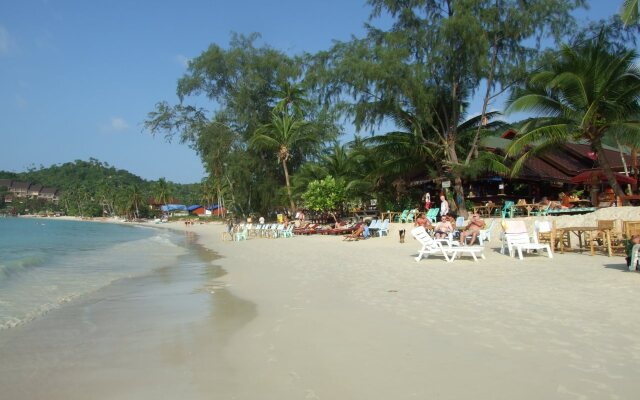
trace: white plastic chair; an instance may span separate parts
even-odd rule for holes
[[[385,219],[382,224],[378,226],[378,230],[377,231],[378,236],[388,235],[389,229],[389,219]]]
[[[422,226],[414,228],[411,232],[412,236],[420,243],[422,247],[418,251],[418,256],[414,258],[417,263],[426,255],[427,259],[429,255],[436,254],[442,254],[447,262],[450,262],[449,257],[443,249],[441,243],[433,239],[426,231]]]

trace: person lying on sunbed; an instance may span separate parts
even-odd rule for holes
[[[478,214],[472,214],[469,224],[466,226],[465,230],[461,233],[460,238],[460,244],[465,246],[465,241],[468,236],[471,235],[471,240],[470,244],[473,244],[476,240],[478,235],[483,228],[485,224]]]
[[[357,227],[357,228],[354,232],[348,235],[345,235],[343,240],[346,241],[350,241],[362,239],[365,239],[369,237],[369,233],[368,226],[364,223]]]

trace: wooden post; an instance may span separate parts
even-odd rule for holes
[[[554,219],[552,222],[552,228],[550,236],[550,243],[551,251],[554,252],[555,252],[555,247],[556,229],[556,222]]]

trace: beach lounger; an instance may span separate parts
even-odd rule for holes
[[[416,262],[419,262],[423,257],[427,259],[429,255],[441,254],[447,262],[450,262],[449,258],[447,254],[444,250],[441,242],[435,240],[428,234],[424,228],[420,226],[413,229],[411,231],[412,236],[419,242],[422,247],[418,251],[418,256],[414,258]]]
[[[480,246],[483,246],[485,241],[490,241],[491,239],[491,232],[495,223],[496,219],[493,219],[489,225],[489,226],[484,229],[480,230],[477,237],[479,241]],[[465,240],[471,240],[473,236],[467,236]]]
[[[381,225],[379,227],[377,231],[378,236],[388,235],[389,229],[389,219],[385,219]]]
[[[420,261],[426,254],[425,258],[432,254],[442,254],[447,262],[452,262],[460,255],[467,254],[472,256],[475,262],[477,262],[477,255],[484,259],[485,259],[483,252],[485,247],[479,246],[461,246],[456,242],[445,239],[433,239],[426,231],[423,227],[418,227],[411,230],[412,235],[422,246],[415,260]]]
[[[514,258],[516,250],[518,253],[519,259],[523,261],[523,250],[529,252],[533,250],[539,251],[542,250],[546,250],[549,258],[554,258],[549,244],[539,243],[535,240],[532,240],[530,235],[527,230],[524,221],[505,221],[503,224],[504,231],[503,238],[503,244],[501,249],[501,253],[504,254],[505,247],[508,251],[510,256]]]

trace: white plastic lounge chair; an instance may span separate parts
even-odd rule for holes
[[[388,235],[389,229],[389,219],[385,219],[382,224],[378,226],[378,230],[377,231],[378,236]]]
[[[511,248],[509,248],[507,241],[507,234],[520,234],[524,233],[526,234],[528,233],[525,222],[520,220],[515,220],[509,221],[503,220],[502,225],[504,231],[503,231],[501,236],[502,242],[500,253],[504,255],[505,249],[508,249],[509,254],[511,254]]]
[[[290,222],[289,226],[281,231],[281,234],[283,238],[288,238],[293,237],[293,232],[294,224]]]
[[[432,239],[423,227],[416,227],[411,232],[412,234],[423,246],[415,260],[419,262],[425,253],[428,257],[429,254],[442,254],[447,262],[453,262],[458,255],[468,254],[471,255],[476,263],[478,253],[484,260],[485,258],[483,253],[484,248],[480,246],[460,246],[457,242],[444,239]],[[451,252],[451,256],[447,255]]]
[[[520,260],[523,260],[523,250],[529,252],[532,250],[546,250],[549,258],[553,258],[550,246],[547,244],[537,243],[537,241],[531,239],[531,235],[529,234],[523,221],[505,221],[504,226],[505,230],[503,243],[502,254],[504,251],[505,243],[511,257],[515,257],[515,252],[517,251]]]
[[[381,222],[379,219],[375,219],[371,221],[369,226],[368,227],[369,231],[373,231],[375,233],[376,230],[380,228],[381,224]]]
[[[420,243],[422,247],[418,251],[418,256],[414,259],[418,262],[426,255],[425,259],[432,254],[442,254],[447,262],[450,262],[449,258],[443,248],[441,243],[433,239],[426,231],[423,226],[412,229],[411,233],[414,238]]]
[[[491,232],[495,223],[495,219],[493,219],[487,228],[483,229],[480,230],[477,237],[479,241],[480,246],[483,246],[485,241],[490,241],[491,239]],[[470,240],[473,236],[468,236],[467,235],[466,240]]]
[[[537,243],[532,241],[528,233],[521,233],[517,234],[505,234],[509,251],[510,256],[514,257],[516,249],[520,260],[523,260],[523,250],[529,252],[532,250],[546,250],[549,258],[553,258],[550,246],[546,244]]]

